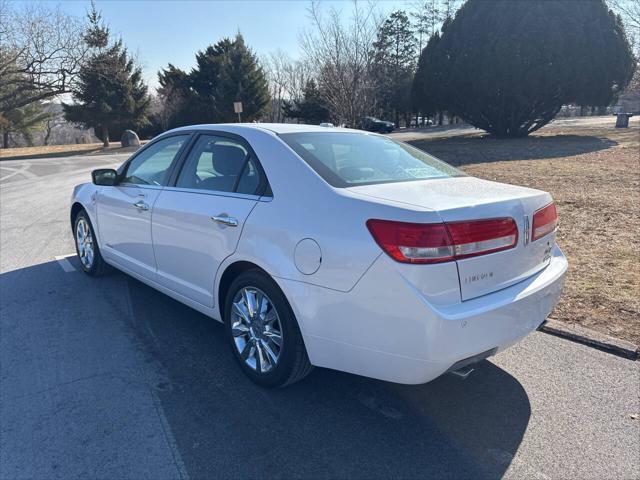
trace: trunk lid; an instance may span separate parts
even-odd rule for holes
[[[402,203],[436,211],[444,223],[507,217],[514,218],[518,229],[517,245],[511,249],[469,258],[456,260],[459,276],[461,300],[467,300],[502,289],[521,281],[540,271],[549,263],[555,240],[555,232],[531,242],[531,228],[534,212],[552,202],[551,196],[543,191],[493,182],[470,177],[458,177],[411,182],[403,182],[352,187],[347,189],[353,193],[396,203]],[[416,212],[416,223],[420,222],[420,213]],[[428,275],[429,269],[425,267],[425,274]]]

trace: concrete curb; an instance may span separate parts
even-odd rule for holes
[[[586,345],[625,358],[633,360],[637,360],[639,356],[639,350],[638,346],[626,341],[614,338],[596,331],[577,325],[568,324],[554,319],[549,319],[539,327],[540,331]]]

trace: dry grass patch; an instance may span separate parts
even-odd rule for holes
[[[483,137],[479,134],[414,142],[419,147],[459,167],[471,175],[496,181],[532,187],[551,192],[557,204],[560,218],[559,244],[569,259],[570,264],[564,295],[551,316],[569,323],[576,323],[640,345],[640,128],[619,129],[585,126],[551,125],[530,138],[505,140]]]
[[[104,148],[102,143],[80,144],[58,145],[12,148],[6,149],[0,149],[0,160],[30,159],[41,158],[51,158],[74,155],[98,154],[121,153],[126,153],[135,151],[138,147],[132,147],[122,148],[119,142],[113,142],[110,147]],[[142,144],[147,143],[142,140]]]

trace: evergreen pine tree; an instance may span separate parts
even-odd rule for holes
[[[373,46],[375,53],[375,65],[374,70],[381,109],[384,113],[392,115],[397,125],[401,114],[405,114],[411,110],[411,84],[415,67],[415,53],[417,46],[410,20],[404,11],[399,10],[391,13],[381,26],[378,32],[377,39]]]
[[[441,60],[439,54],[437,47],[440,40],[440,34],[436,31],[431,37],[420,55],[416,72],[413,81],[411,89],[411,95],[413,104],[417,111],[424,116],[431,116],[442,110],[446,104],[445,100],[443,96],[445,92],[442,75],[442,68],[439,64]]]
[[[301,101],[297,102],[289,101],[285,101],[283,107],[284,113],[287,118],[295,118],[309,124],[317,124],[323,122],[328,121],[330,117],[330,113],[326,107],[326,103],[323,99],[321,93],[314,80],[309,80],[305,85],[303,92],[303,97]]]
[[[98,137],[102,140],[105,147],[109,146],[110,136],[127,128],[136,128],[147,123],[147,113],[150,101],[147,92],[147,88],[142,79],[142,70],[133,63],[120,39],[109,46],[109,31],[102,23],[100,15],[93,4],[88,16],[90,25],[85,35],[85,42],[95,50],[82,67],[79,74],[78,85],[72,93],[75,103],[71,104],[63,104],[66,119],[89,128],[94,128]]]
[[[269,102],[269,96],[266,77],[254,53],[247,47],[241,34],[239,32],[233,40],[226,38],[196,55],[197,66],[191,73],[192,88],[199,100],[201,107],[200,117],[203,122],[234,122],[237,118],[233,106],[233,102],[242,102],[243,106],[242,118],[246,121],[250,121],[260,118]]]

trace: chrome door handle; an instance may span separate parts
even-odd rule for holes
[[[149,206],[142,200],[138,200],[137,202],[133,203],[133,206],[142,211],[145,211],[149,210]]]
[[[234,227],[238,227],[238,220],[225,214],[222,214],[218,216],[212,216],[211,219],[216,222],[219,223],[229,226]]]

